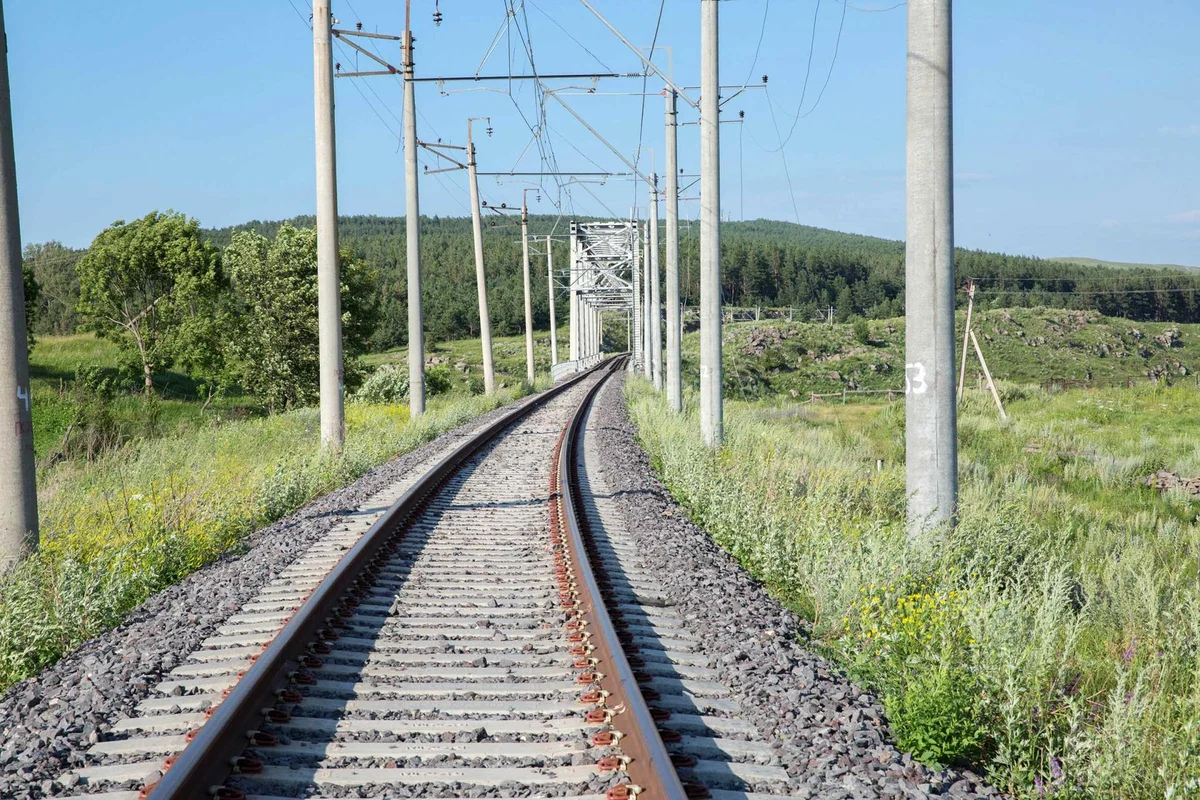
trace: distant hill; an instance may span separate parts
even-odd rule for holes
[[[1122,262],[1082,257],[1055,257],[1047,260],[1078,265],[1116,269],[1159,269],[1176,270],[1193,272],[1200,271],[1200,266],[1192,266],[1172,264],[1162,264]]]

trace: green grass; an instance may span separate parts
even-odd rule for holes
[[[1000,422],[988,397],[970,394],[960,413],[961,522],[952,535],[909,546],[904,526],[903,404],[802,406],[785,398],[726,403],[726,446],[712,452],[701,444],[693,400],[678,418],[638,380],[629,389],[630,407],[642,440],[668,487],[702,526],[782,599],[812,621],[813,645],[835,658],[882,697],[900,744],[927,761],[981,763],[998,786],[1018,797],[1043,797],[1039,784],[1058,797],[1129,799],[1193,796],[1200,788],[1200,505],[1179,494],[1160,495],[1139,483],[1154,468],[1200,473],[1194,433],[1200,423],[1200,391],[1193,385],[1049,393],[1036,388],[1009,387],[1010,422]]]
[[[1175,381],[1200,372],[1200,325],[1131,322],[1086,311],[1034,309],[1001,309],[976,313],[973,325],[991,370],[997,380],[1039,385],[1051,380],[1098,385],[1146,380],[1153,369]],[[746,400],[777,395],[807,399],[810,392],[831,393],[847,389],[904,390],[904,320],[870,321],[870,343],[855,342],[851,325],[776,322],[738,323],[725,326],[725,387],[729,397]],[[684,375],[694,380],[698,375],[698,333],[688,333],[683,340]],[[967,362],[967,384],[974,387],[981,371],[973,351]],[[1154,339],[1172,328],[1181,336],[1168,347]],[[957,317],[959,347],[966,314],[960,311]]]
[[[248,534],[326,492],[354,480],[369,469],[525,392],[519,385],[490,396],[445,395],[431,399],[426,415],[413,424],[405,407],[355,403],[347,406],[347,439],[343,454],[336,458],[320,451],[318,411],[306,408],[273,417],[193,425],[156,438],[137,439],[92,461],[70,460],[43,468],[39,485],[41,548],[0,581],[0,690],[40,670],[77,645],[119,623],[125,614],[153,593],[172,584],[221,555],[238,549]]]
[[[89,333],[39,337],[30,355],[35,453],[40,460],[60,450],[66,431],[76,413],[71,393],[79,367],[99,367],[109,374],[116,376],[119,354],[116,344]],[[157,395],[149,402],[139,394],[122,393],[107,403],[116,437],[122,442],[137,438],[168,436],[224,420],[263,415],[263,409],[250,397],[236,394],[218,397],[205,408],[197,391],[195,381],[180,372],[166,371],[155,376]]]
[[[455,383],[452,391],[468,392],[472,378],[482,381],[482,352],[480,339],[464,339],[437,343],[427,348],[426,363],[447,366]],[[518,385],[526,380],[525,342],[522,336],[493,337],[493,361],[498,388]],[[551,361],[550,339],[548,331],[534,331],[534,352],[535,374],[540,378],[548,375]],[[380,353],[364,356],[364,362],[371,367],[393,364],[407,370],[408,348],[397,348]],[[558,332],[558,352],[561,361],[568,358],[567,330],[561,327]]]

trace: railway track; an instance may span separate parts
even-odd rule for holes
[[[761,797],[786,792],[790,778],[718,681],[697,642],[644,567],[607,498],[587,436],[591,401],[620,362],[619,358],[537,397],[484,428],[415,478],[376,495],[269,584],[159,685],[134,716],[121,721],[59,783],[73,796],[113,800],[197,798],[576,796],[597,798]]]

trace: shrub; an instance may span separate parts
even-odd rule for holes
[[[869,323],[863,318],[859,318],[854,321],[852,331],[854,340],[860,344],[867,345],[871,344],[871,335]]]
[[[352,396],[353,401],[372,403],[397,403],[407,397],[409,392],[409,384],[408,375],[395,365],[385,364],[376,369],[364,382],[360,388]]]
[[[453,376],[450,368],[443,365],[438,365],[427,368],[425,376],[426,382],[426,391],[429,396],[433,396],[450,391],[453,385]]]

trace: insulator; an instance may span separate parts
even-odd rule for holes
[[[339,61],[338,63],[335,63],[335,71],[340,71],[341,66]]]
[[[443,20],[443,16],[440,11],[439,4],[438,0],[435,0],[435,10],[433,14],[433,20],[436,26],[440,26]]]
[[[501,208],[504,209],[508,208],[507,207],[506,203],[504,202],[501,203]]]
[[[356,23],[356,30],[361,31],[363,26],[361,21],[357,22]]]
[[[493,127],[489,124],[486,130],[487,135],[490,137],[492,136],[494,131]]]
[[[763,84],[766,85],[768,82],[768,75],[764,74],[761,78]]]
[[[483,207],[487,207],[488,206],[488,202],[485,200],[484,199],[481,203],[481,204]]]
[[[739,118],[744,120],[745,116],[745,111],[740,109],[739,114]]]
[[[537,194],[536,197],[536,201],[540,203],[542,198],[540,194]]]

